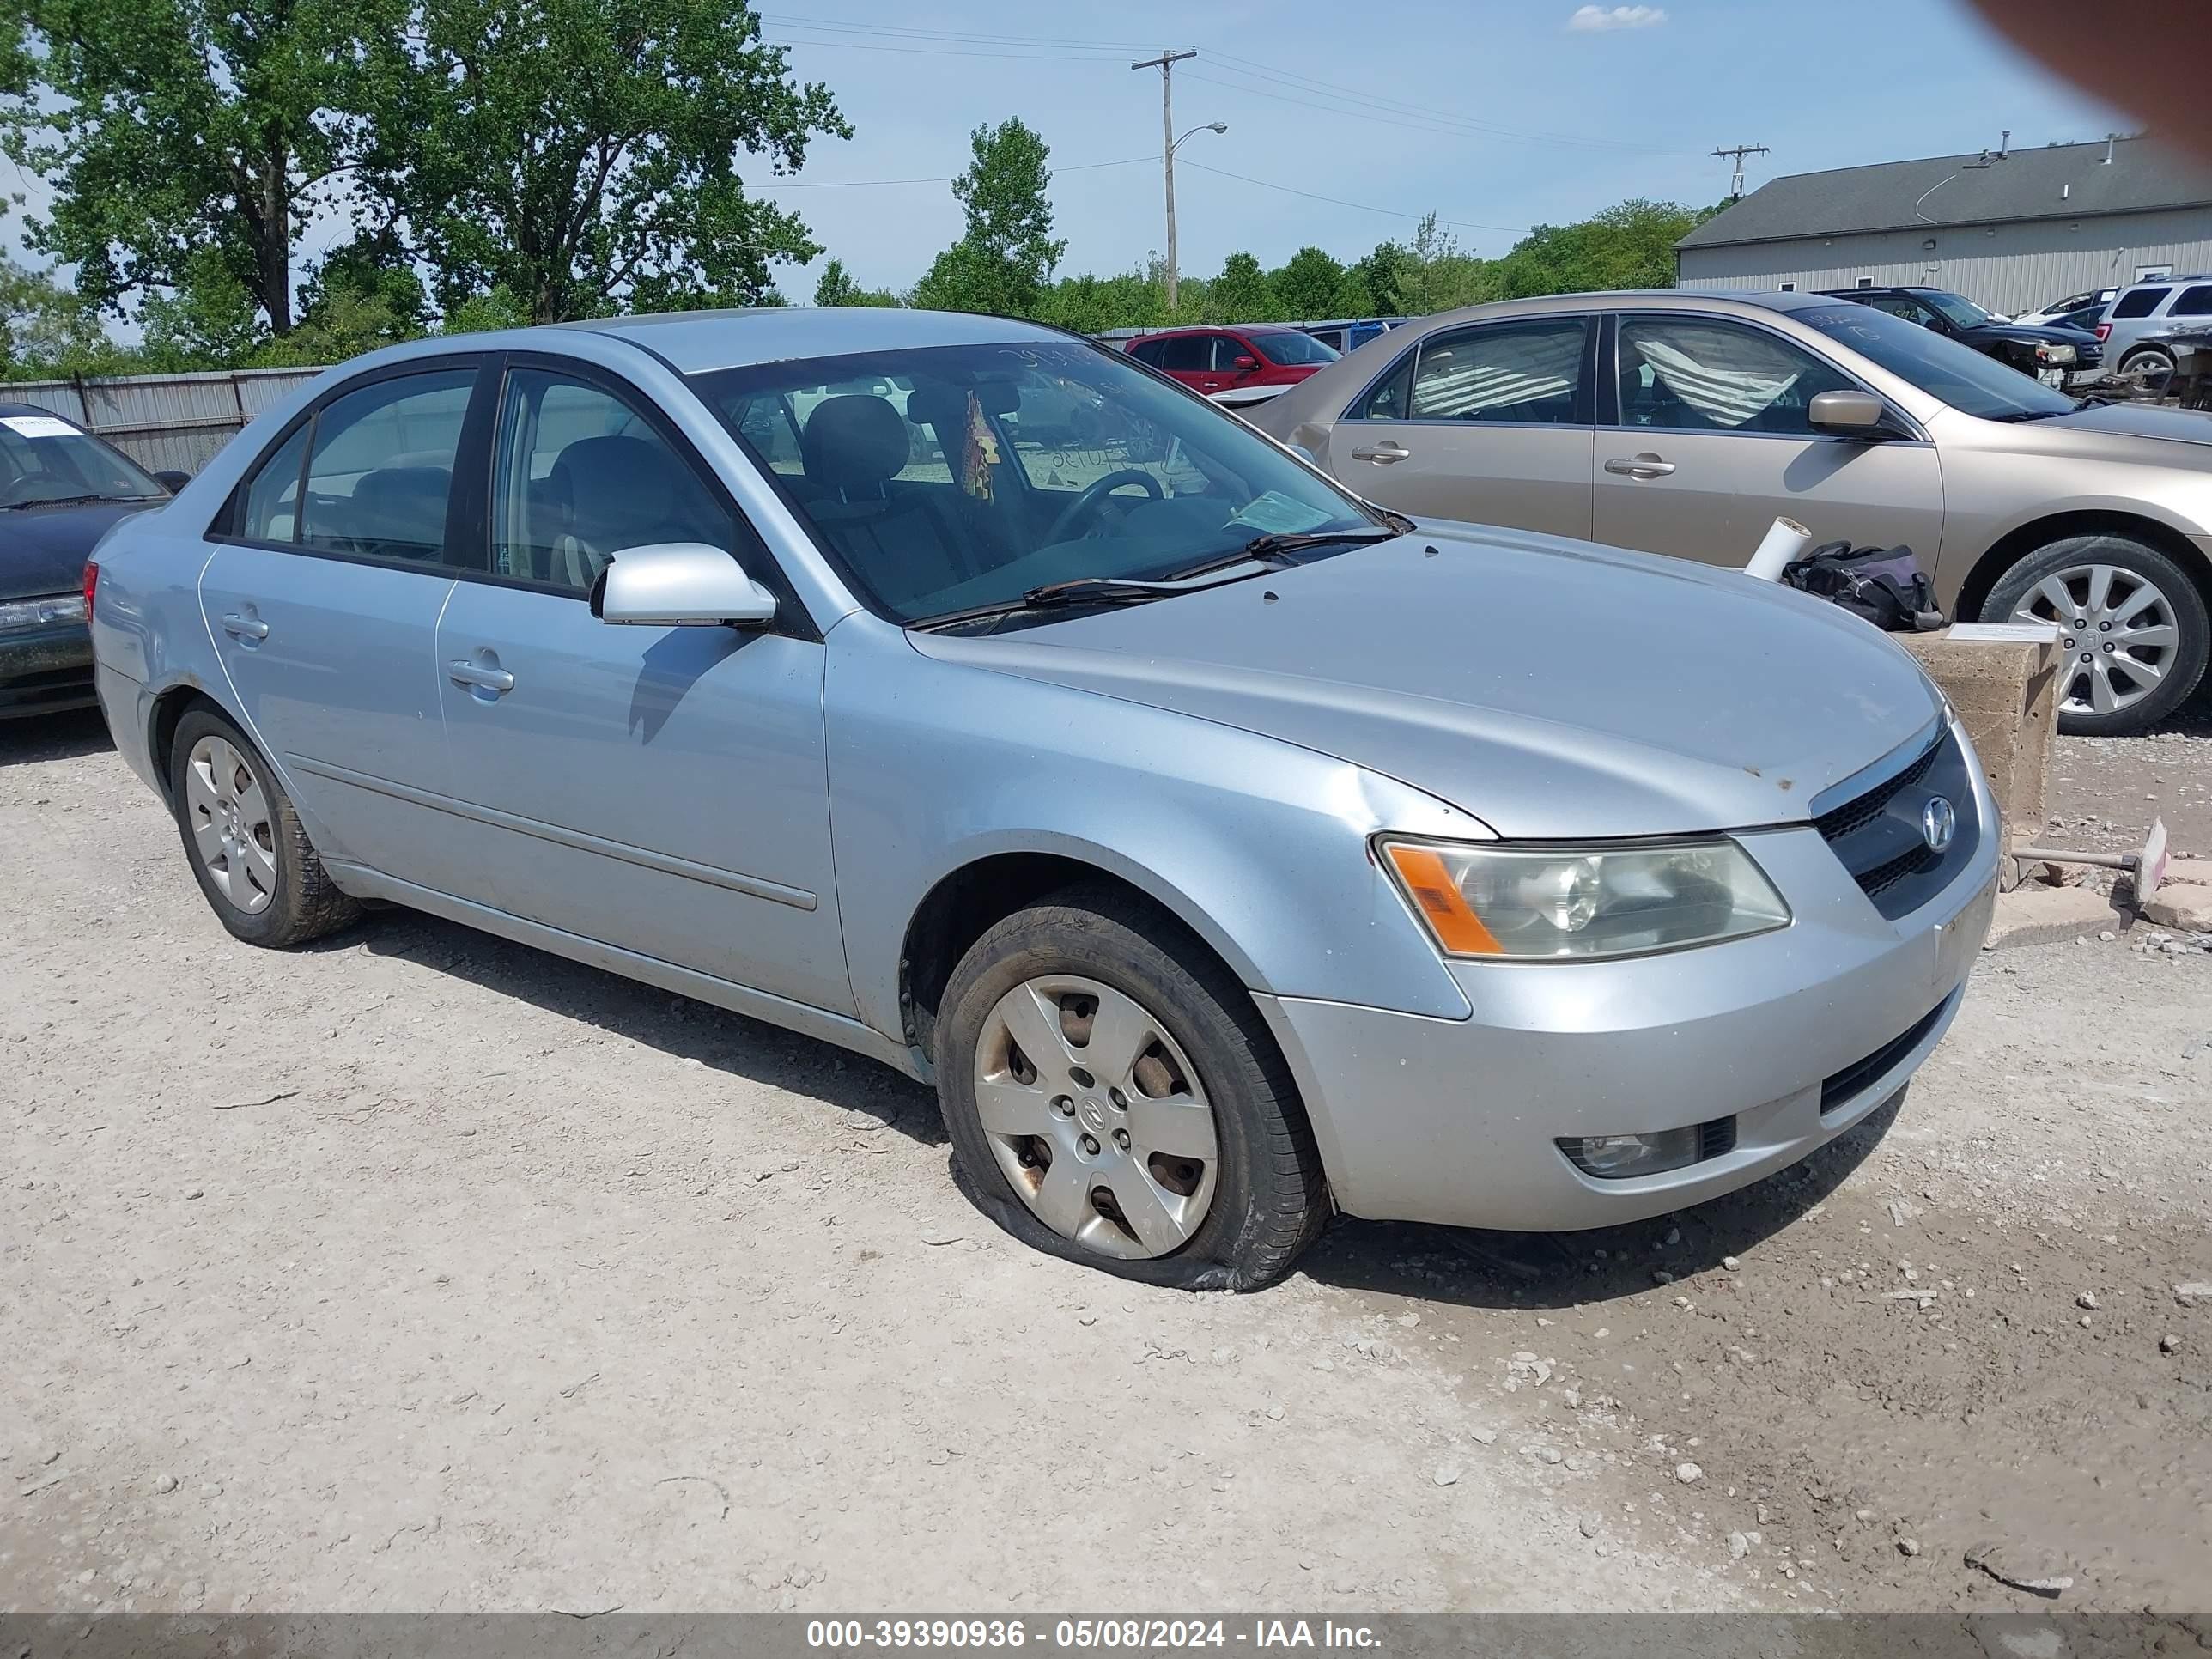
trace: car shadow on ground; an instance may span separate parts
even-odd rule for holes
[[[407,961],[715,1072],[787,1091],[893,1127],[926,1146],[945,1143],[934,1091],[877,1061],[814,1039],[455,923],[399,908],[379,908],[352,928],[304,948],[309,951],[358,951]]]
[[[1765,1241],[1821,1204],[1879,1146],[1904,1103],[1902,1092],[1813,1156],[1753,1185],[1689,1209],[1621,1226],[1569,1233],[1516,1233],[1340,1218],[1300,1264],[1313,1279],[1338,1287],[1498,1310],[1547,1310],[1623,1298],[1723,1265],[1724,1257],[1751,1258]]]
[[[63,761],[112,750],[113,744],[100,710],[87,709],[0,720],[0,768],[35,763]]]

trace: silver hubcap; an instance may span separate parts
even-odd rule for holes
[[[217,890],[236,908],[248,915],[259,914],[271,903],[277,883],[272,814],[262,784],[239,750],[221,738],[210,736],[200,739],[190,754],[185,781],[185,794],[196,854]]]
[[[2019,601],[2012,620],[2057,623],[2063,657],[2062,707],[2069,711],[2107,714],[2126,709],[2155,690],[2165,677],[2180,639],[2177,617],[2166,595],[2154,585],[2130,570],[2112,565],[2091,564],[2069,568],[2046,578]]]
[[[976,1054],[975,1091],[981,1125],[1001,1170],[1037,1217],[1060,1235],[1100,1254],[1126,1259],[1164,1256],[1183,1245],[1203,1221],[1215,1193],[1218,1154],[1212,1109],[1194,1068],[1162,1024],[1134,1000],[1102,983],[1067,975],[1028,980],[1000,1000],[986,1020]]]

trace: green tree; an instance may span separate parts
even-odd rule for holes
[[[1675,204],[1633,198],[1585,220],[1564,226],[1537,226],[1499,261],[1499,294],[1504,298],[1571,292],[1674,286],[1675,277],[1674,243],[1717,209],[1695,209]]]
[[[799,168],[813,135],[852,133],[825,87],[792,79],[784,50],[762,42],[757,16],[740,0],[416,0],[407,28],[381,37],[372,58],[369,97],[374,141],[361,167],[362,188],[405,226],[415,251],[434,268],[438,300],[450,313],[472,296],[504,288],[536,322],[703,302],[757,303],[770,290],[770,262],[811,259],[818,251],[798,216],[747,192],[739,167],[748,155],[777,175]]]
[[[1344,268],[1337,260],[1316,246],[1302,246],[1270,279],[1281,318],[1289,320],[1309,320],[1328,317],[1345,276]]]
[[[170,290],[148,296],[139,309],[143,324],[143,368],[149,372],[167,373],[241,365],[252,362],[271,337],[252,290],[232,271],[219,250],[210,246],[190,255]]]
[[[303,226],[357,153],[362,124],[344,112],[356,106],[361,33],[381,0],[18,0],[7,46],[0,48],[0,149],[44,179],[54,194],[50,212],[27,222],[27,245],[77,268],[77,291],[97,305],[125,315],[126,298],[160,295],[193,283],[207,298],[210,255],[276,335],[292,327],[292,263]]]
[[[979,126],[971,134],[972,164],[953,182],[952,191],[965,210],[967,225],[960,240],[939,254],[915,290],[915,303],[926,307],[1037,316],[1066,243],[1051,236],[1054,219],[1049,200],[1048,148],[1040,136],[1016,118],[994,127]]]
[[[1207,306],[1204,313],[1212,320],[1224,323],[1264,321],[1274,315],[1275,298],[1273,291],[1256,258],[1248,252],[1237,251],[1227,255],[1220,274],[1209,284]]]
[[[1432,211],[1420,221],[1411,241],[1402,246],[1393,276],[1399,313],[1411,316],[1426,315],[1499,297],[1496,264],[1462,250],[1452,233]]]
[[[123,355],[101,329],[94,309],[74,292],[55,283],[48,274],[29,271],[9,261],[0,260],[0,375],[19,380],[111,372]]]
[[[897,295],[888,289],[863,288],[848,272],[839,259],[832,258],[827,262],[815,289],[813,302],[817,307],[894,307],[901,303]]]

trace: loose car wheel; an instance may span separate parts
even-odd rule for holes
[[[945,992],[937,1060],[941,1104],[963,1187],[1009,1232],[1043,1250],[1145,1281],[1195,1289],[1254,1289],[1281,1276],[1327,1217],[1326,1192],[1312,1136],[1290,1077],[1246,991],[1199,942],[1170,918],[1112,889],[1072,889],[988,929],[958,965]]]
[[[357,917],[359,906],[331,883],[280,782],[248,739],[227,718],[198,708],[180,720],[173,742],[170,772],[176,813],[188,859],[204,896],[227,930],[244,942],[275,948],[297,945],[341,927]]]
[[[2059,626],[2062,653],[2060,726],[2065,732],[2115,736],[2145,729],[2178,708],[2202,679],[2212,647],[2212,630],[2203,596],[2187,574],[2161,550],[2121,534],[2068,538],[2044,547],[2016,565],[1998,582],[1982,607],[1982,620],[2052,623]]]

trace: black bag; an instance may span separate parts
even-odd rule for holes
[[[1930,631],[1946,625],[1930,582],[1909,547],[1854,549],[1849,542],[1838,540],[1814,547],[1784,568],[1780,579],[1788,585],[1838,605],[1886,631]]]

